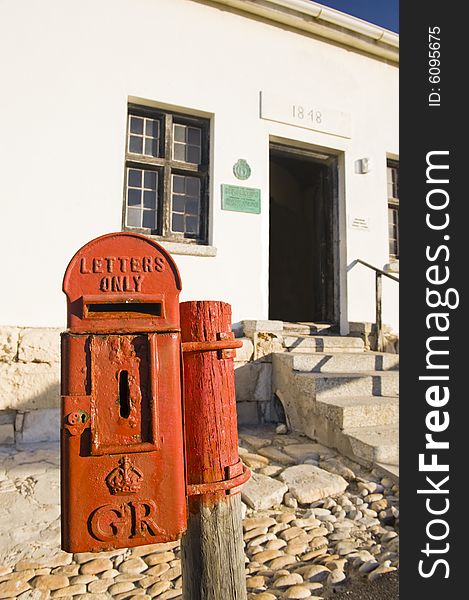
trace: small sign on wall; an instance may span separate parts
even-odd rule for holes
[[[246,187],[223,184],[222,183],[221,188],[222,209],[227,210],[255,214],[260,214],[261,210],[261,190],[256,188],[250,188]]]
[[[362,231],[370,231],[370,222],[369,217],[365,216],[351,216],[349,220],[349,224],[351,229]]]

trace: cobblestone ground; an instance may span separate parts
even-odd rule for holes
[[[378,583],[382,575],[396,570],[398,563],[398,517],[399,491],[392,481],[347,460],[328,449],[300,436],[276,433],[274,428],[240,432],[240,454],[253,472],[253,480],[243,489],[247,598],[260,600],[328,598],[354,586],[354,581]],[[178,542],[94,554],[84,553],[71,555],[60,550],[58,447],[44,447],[17,451],[0,449],[0,598],[47,600],[51,598],[95,599],[116,598],[158,599],[181,598],[181,568]]]

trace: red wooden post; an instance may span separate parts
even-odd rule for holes
[[[227,303],[210,301],[192,301],[181,304],[181,335],[183,343],[184,383],[184,408],[187,480],[189,500],[188,528],[182,540],[183,596],[185,600],[246,600],[246,593],[240,493],[238,485],[249,477],[239,460],[233,359],[234,351],[220,348],[240,346],[231,335],[231,307]]]

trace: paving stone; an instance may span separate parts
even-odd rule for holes
[[[288,490],[287,486],[281,482],[266,476],[255,473],[253,473],[250,479],[244,486],[242,490],[242,498],[245,503],[252,508],[257,510],[261,509],[265,510],[277,505],[281,504],[284,495]]]
[[[285,469],[279,476],[280,480],[286,483],[289,490],[300,504],[309,504],[327,497],[339,495],[344,492],[348,485],[347,481],[340,476],[332,474],[312,465],[298,465]]]
[[[94,575],[112,569],[113,565],[112,561],[108,558],[96,558],[81,565],[80,569],[80,573],[84,575]]]
[[[75,584],[56,590],[51,593],[51,598],[62,597],[67,597],[76,595],[80,594],[84,594],[88,591],[86,585],[82,584]]]
[[[30,589],[15,597],[19,600],[49,600],[51,595],[50,591],[46,590]]]
[[[144,560],[147,565],[151,567],[159,564],[168,562],[175,559],[175,554],[171,551],[162,552],[145,556]]]
[[[182,598],[181,591],[179,590],[169,590],[160,595],[157,600],[167,600],[179,598]]]
[[[242,459],[243,463],[247,465],[250,468],[260,468],[264,467],[269,464],[269,459],[265,457],[258,454],[247,453],[242,455]]]
[[[109,587],[113,584],[113,580],[111,579],[99,579],[94,581],[93,581],[88,584],[88,591],[94,593],[102,593],[106,592]]]
[[[271,438],[267,437],[259,436],[255,436],[241,433],[239,436],[242,441],[245,442],[256,449],[256,450],[260,448],[271,444],[272,442]]]
[[[32,580],[32,584],[34,588],[45,590],[55,590],[63,588],[69,585],[69,578],[64,575],[41,575],[36,577]]]
[[[145,573],[146,576],[153,576],[158,577],[170,569],[170,567],[168,563],[161,563],[156,565],[149,568],[148,569]]]
[[[85,585],[97,580],[99,578],[95,575],[79,575],[70,578],[70,583],[75,584],[81,584],[81,583],[85,584]]]
[[[246,581],[246,586],[248,590],[261,590],[265,589],[266,581],[266,577],[261,575],[257,575],[259,576],[248,577]]]
[[[243,527],[246,532],[255,529],[263,527],[269,527],[276,524],[276,520],[270,517],[266,516],[261,516],[257,517],[245,518],[243,522]]]
[[[175,579],[181,575],[181,565],[180,563],[177,565],[172,567],[167,571],[160,575],[160,579],[167,581],[171,581]]]
[[[276,477],[282,472],[283,468],[283,467],[275,465],[268,465],[260,469],[259,468],[259,473],[271,477]]]
[[[284,592],[283,598],[288,599],[300,600],[311,597],[311,592],[306,586],[302,585],[294,585]]]
[[[171,585],[169,581],[161,581],[157,583],[156,583],[149,587],[146,591],[149,595],[153,597],[158,596],[163,593],[170,588]]]
[[[121,582],[125,581],[136,582],[140,581],[145,575],[141,574],[133,573],[120,573],[119,575],[115,577],[115,582]]]
[[[122,555],[126,552],[126,549],[118,549],[111,551],[104,551],[97,553],[86,552],[82,553],[77,553],[73,555],[73,559],[75,563],[82,564],[94,560],[98,559],[111,558]]]
[[[328,574],[327,583],[328,585],[333,587],[344,584],[346,577],[345,573],[342,571],[337,569],[332,571],[331,571],[329,575]]]
[[[255,558],[256,562],[261,563],[269,562],[269,561],[284,555],[283,551],[277,550],[265,550],[256,554]]]
[[[118,570],[123,573],[127,573],[138,574],[147,569],[147,563],[139,557],[133,557],[123,561],[119,566]]]
[[[302,584],[303,580],[302,576],[298,573],[290,573],[290,574],[282,576],[275,580],[273,587],[276,588],[285,588],[293,586],[297,584]]]
[[[134,589],[135,585],[131,582],[122,582],[118,583],[115,583],[111,585],[108,589],[109,593],[113,595],[119,594],[120,593],[127,592]]]
[[[16,598],[20,594],[30,589],[30,585],[22,579],[9,579],[11,580],[6,580],[0,583],[0,598]]]
[[[322,565],[310,565],[297,570],[299,571],[305,580],[312,582],[320,582],[326,580],[330,572],[328,568]]]
[[[287,542],[284,540],[279,539],[275,539],[268,542],[265,547],[267,549],[281,549],[287,546]]]
[[[17,571],[10,573],[0,577],[0,581],[13,581],[20,580],[26,582],[30,581],[35,575],[36,571],[32,569],[26,569],[28,570]]]
[[[295,459],[274,447],[272,446],[266,446],[258,450],[258,454],[283,465],[288,465],[295,464]]]
[[[276,571],[288,566],[295,564],[297,560],[295,556],[290,554],[287,554],[274,559],[269,563],[270,570]]]
[[[80,565],[72,563],[73,564],[57,567],[53,569],[52,569],[51,573],[53,574],[64,575],[68,577],[74,576],[78,575],[80,567]]]

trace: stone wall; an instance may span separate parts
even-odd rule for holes
[[[60,376],[60,328],[41,328],[0,327],[0,444],[33,443],[59,440]],[[239,349],[234,363],[238,409],[238,417],[240,424],[254,424],[271,420],[272,378],[271,352],[278,350],[281,346],[273,333],[267,333],[247,329],[248,337],[242,337],[243,347]]]
[[[0,327],[0,443],[32,443],[58,439],[60,362],[60,328],[34,328]]]

